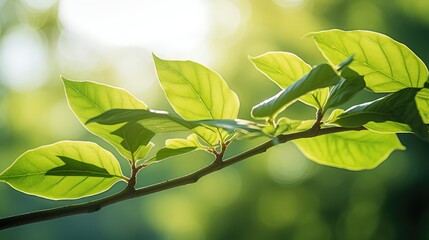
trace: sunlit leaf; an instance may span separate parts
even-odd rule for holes
[[[342,132],[310,138],[299,139],[293,141],[296,145],[306,157],[320,164],[330,166],[352,170],[357,170],[370,169],[374,168],[384,161],[394,150],[404,150],[405,148],[400,142],[395,134],[382,134],[369,131],[361,131],[359,132]]]
[[[281,89],[285,88],[301,78],[306,74],[312,70],[311,66],[306,63],[300,58],[296,55],[292,53],[286,52],[269,52],[256,57],[248,57],[258,70],[279,86]]]
[[[365,128],[372,131],[382,133],[411,133],[413,132],[410,126],[406,124],[390,121],[387,121],[383,122],[378,122],[380,123],[374,122],[369,122],[364,125]]]
[[[116,183],[124,179],[118,162],[113,155],[96,144],[87,142],[63,141],[53,144],[40,147],[26,152],[22,155],[7,169],[0,176],[0,180],[4,181],[17,190],[29,194],[45,198],[57,200],[62,199],[73,199],[80,198],[97,194],[107,190]]]
[[[362,104],[353,107],[345,111],[343,114],[339,115],[335,123],[345,127],[358,127],[372,121],[378,123],[388,121],[390,121],[408,124],[416,135],[428,141],[428,130],[421,118],[415,101],[415,96],[421,90],[417,88],[406,88],[375,101]],[[388,125],[383,126],[387,127]]]
[[[218,119],[236,119],[239,108],[239,100],[237,96],[228,86],[221,76],[213,71],[202,65],[191,61],[173,61],[160,59],[153,54],[159,81],[171,105],[177,113],[187,120]],[[220,141],[219,137],[225,138],[226,134],[219,130],[208,129],[204,127],[200,127],[193,130],[211,145],[216,145]]]
[[[76,82],[63,78],[68,102],[72,110],[84,127],[94,134],[102,138],[114,146],[122,155],[128,159],[137,159],[145,156],[136,156],[135,152],[140,151],[140,148],[144,148],[146,144],[140,144],[140,142],[147,142],[147,133],[151,134],[147,130],[140,128],[133,128],[133,134],[121,134],[119,128],[123,126],[111,126],[95,123],[85,124],[88,120],[97,116],[109,110],[117,108],[142,109],[147,109],[147,106],[128,92],[122,89],[106,85],[93,82]],[[138,147],[129,148],[130,144]],[[132,136],[133,140],[127,138]]]
[[[144,159],[148,154],[153,148],[155,144],[151,142],[149,142],[145,147],[138,149],[140,150],[135,153],[136,156],[140,156],[140,157],[136,159],[140,159],[141,160],[137,162],[137,166],[140,162],[145,162],[151,159]]]
[[[417,108],[422,119],[425,124],[429,124],[429,90],[428,88],[424,88],[418,92],[415,98]]]
[[[167,139],[165,143],[166,147],[172,149],[176,149],[188,147],[203,148],[204,146],[200,143],[196,134],[191,134],[185,139]]]
[[[156,160],[162,160],[169,157],[170,157],[184,154],[204,147],[199,143],[197,135],[193,134],[192,134],[187,137],[187,139],[170,139],[166,140],[166,147],[159,150],[156,155]]]
[[[269,52],[256,57],[249,57],[249,58],[258,70],[283,89],[287,87],[303,77],[306,74],[311,71],[312,68],[300,58],[293,53],[285,52]],[[313,91],[299,98],[303,102],[311,106],[318,108],[322,107],[327,99],[328,89],[324,88]]]
[[[310,129],[314,124],[316,120],[295,120],[284,117],[283,117],[278,120],[276,128],[273,133],[269,134],[275,136],[282,134],[287,134],[295,132],[298,132]]]
[[[364,76],[367,87],[376,92],[394,92],[404,88],[413,87],[422,87],[428,78],[428,70],[424,63],[409,48],[385,35],[378,33],[367,31],[351,31],[329,30],[310,34],[314,39],[318,47],[323,54],[325,58],[335,65],[340,63],[346,57],[354,55],[354,61],[348,66],[353,70]]]
[[[334,109],[336,110],[332,111],[328,117],[324,122],[326,124],[331,124],[337,120],[338,116],[339,116],[344,113],[344,110],[342,109]]]
[[[332,68],[332,67],[327,64],[321,64],[313,69],[299,80],[295,82],[291,85],[284,89],[274,96],[268,99],[253,107],[252,112],[252,116],[256,118],[270,118],[274,117],[286,108],[290,104],[295,100],[305,94],[316,89],[328,87],[337,84],[341,79]]]
[[[156,159],[157,161],[165,159],[171,157],[185,154],[193,151],[197,149],[196,147],[186,147],[182,148],[173,149],[167,148],[162,148],[158,151],[156,155]]]

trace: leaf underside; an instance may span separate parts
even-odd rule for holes
[[[271,118],[276,116],[295,100],[305,94],[309,92],[314,90],[331,86],[337,84],[341,79],[332,68],[332,67],[327,64],[321,64],[313,69],[299,80],[295,82],[291,85],[284,89],[274,96],[264,101],[257,105],[252,108],[252,116],[256,118]]]
[[[345,111],[345,112],[338,116],[335,122],[341,126],[348,127],[356,127],[361,126],[369,122],[373,122],[380,123],[388,121],[401,123],[409,125],[413,131],[418,136],[425,140],[429,140],[428,130],[421,117],[415,100],[417,94],[422,90],[417,88],[406,88],[391,94],[385,97],[372,102],[361,104],[353,107]]]

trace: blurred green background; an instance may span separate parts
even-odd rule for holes
[[[382,32],[407,45],[428,65],[429,61],[429,0],[269,0],[265,1],[247,0],[97,0],[0,0],[0,172],[26,150],[63,139],[95,141],[113,152],[112,147],[86,132],[68,107],[59,76],[63,75],[70,79],[95,81],[125,88],[147,103],[151,108],[172,111],[158,85],[151,56],[152,52],[166,59],[189,59],[205,64],[221,74],[241,100],[240,118],[250,118],[250,108],[278,91],[276,86],[255,70],[247,58],[275,50],[294,52],[312,65],[320,63],[323,59],[310,39],[302,38],[308,32],[334,28],[347,30],[364,29]],[[428,145],[413,136],[405,135],[399,137],[408,150],[403,152],[394,152],[387,161],[374,170],[354,172],[317,165],[304,157],[291,143],[275,147],[264,154],[252,158],[202,179],[196,184],[166,191],[138,199],[129,200],[103,209],[98,213],[74,216],[0,231],[0,239],[284,239],[429,239],[429,178]],[[139,179],[141,186],[183,175],[210,162],[210,157],[203,153],[196,153],[154,165],[141,172]],[[0,184],[0,217],[73,203],[68,201],[54,202],[18,193],[5,184]],[[295,105],[288,113],[291,118],[312,117],[312,110],[303,105]],[[236,142],[227,154],[232,155],[256,144],[261,140]],[[124,185],[117,185],[106,194],[120,190]],[[156,140],[159,146],[167,136],[160,136]],[[124,160],[120,159],[125,173],[129,171]],[[362,94],[360,101],[373,97]]]

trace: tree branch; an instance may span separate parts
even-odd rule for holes
[[[0,219],[0,230],[28,224],[38,222],[79,214],[95,212],[106,206],[129,199],[143,196],[169,189],[197,182],[201,178],[209,174],[239,162],[250,157],[263,153],[273,146],[293,140],[303,138],[307,138],[339,132],[350,131],[356,131],[365,130],[365,127],[351,128],[336,127],[320,129],[320,124],[316,124],[312,128],[302,132],[280,135],[262,144],[244,152],[236,155],[223,161],[223,150],[211,164],[192,173],[181,177],[137,189],[133,187],[126,187],[123,191],[108,197],[85,203],[70,205],[62,207],[32,212],[20,215],[13,216]],[[136,172],[133,172],[134,180]]]

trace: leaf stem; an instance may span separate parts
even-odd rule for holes
[[[271,140],[234,156],[224,160],[224,153],[228,145],[224,143],[220,152],[216,156],[215,160],[207,166],[187,175],[155,184],[136,189],[135,188],[137,172],[143,167],[143,164],[138,166],[132,164],[132,175],[126,188],[120,192],[105,198],[85,203],[75,204],[57,208],[32,212],[0,219],[0,230],[53,219],[79,214],[95,212],[106,206],[129,199],[144,196],[169,189],[197,182],[201,178],[209,174],[239,162],[243,160],[267,151],[270,148],[279,143],[285,143],[292,140],[312,137],[339,132],[350,131],[356,131],[365,130],[365,127],[349,128],[338,127],[324,128],[320,128],[320,121],[313,127],[305,131],[276,136],[276,141]]]

